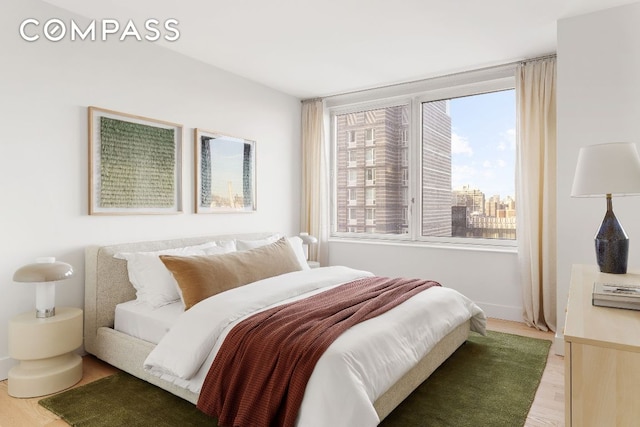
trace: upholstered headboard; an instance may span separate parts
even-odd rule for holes
[[[140,252],[153,251],[190,246],[212,241],[239,239],[246,240],[257,240],[273,235],[273,232],[247,233],[208,236],[192,237],[177,239],[118,244],[105,246],[92,246],[85,249],[85,316],[84,320],[85,348],[88,352],[93,353],[94,343],[98,329],[102,327],[112,328],[114,323],[115,306],[120,303],[135,299],[135,289],[129,280],[126,260],[117,259],[112,256],[119,252]]]

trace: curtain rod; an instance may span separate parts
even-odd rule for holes
[[[305,102],[320,101],[331,98],[336,97],[355,94],[377,89],[391,88],[397,86],[408,85],[435,79],[464,75],[465,74],[474,72],[487,71],[504,67],[521,65],[542,60],[554,58],[556,57],[556,53],[550,53],[537,57],[491,66],[481,68],[472,70],[468,70],[455,73],[441,75],[428,78],[393,84],[372,88],[352,91],[334,94],[323,97],[317,97],[305,99],[302,99],[301,102]]]
[[[521,64],[523,65],[532,62],[534,62],[549,59],[557,57],[556,53],[553,53],[529,59],[526,59],[515,63],[517,64]]]

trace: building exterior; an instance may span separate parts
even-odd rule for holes
[[[337,232],[389,234],[400,234],[408,232],[408,141],[409,125],[407,105],[396,106],[336,116],[337,141],[336,148],[336,199]]]
[[[452,236],[452,213],[451,209],[452,187],[452,171],[451,142],[452,134],[448,100],[443,100],[423,103],[422,108],[422,236],[447,237]]]
[[[508,196],[502,201],[499,195],[494,195],[485,201],[485,195],[481,190],[463,186],[462,189],[454,190],[453,195],[452,207],[454,228],[453,236],[466,237],[508,239],[516,239],[516,219],[515,202],[513,198]]]
[[[470,214],[473,213],[477,215],[485,215],[485,207],[489,204],[485,202],[485,195],[481,190],[473,188],[467,185],[462,187],[461,189],[453,190],[452,195],[452,206],[465,206]]]

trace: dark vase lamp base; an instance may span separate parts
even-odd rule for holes
[[[595,245],[597,262],[601,272],[617,274],[626,274],[627,270],[627,265],[629,245],[629,241],[628,236],[615,216],[612,209],[611,196],[607,196],[607,211],[600,228],[595,238]]]
[[[595,239],[597,262],[601,272],[617,274],[626,274],[627,270],[627,265],[629,244],[629,240],[617,240],[611,241]]]

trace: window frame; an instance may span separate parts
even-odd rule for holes
[[[493,250],[505,249],[512,252],[517,246],[518,238],[514,239],[490,239],[486,238],[422,236],[421,222],[422,202],[421,176],[422,164],[422,103],[506,90],[515,89],[515,66],[504,66],[416,82],[333,97],[325,102],[330,156],[330,228],[330,238],[356,240],[385,240],[437,246],[464,247]],[[409,234],[390,234],[337,232],[337,222],[336,143],[336,116],[389,107],[408,104],[409,112],[409,140],[405,147],[408,151],[409,184],[408,189],[409,197],[408,218]],[[367,148],[376,146],[366,144]]]
[[[353,188],[357,187],[357,169],[353,168],[347,170],[347,188]],[[351,177],[352,174],[355,174],[355,180],[352,180]]]
[[[364,184],[365,188],[368,186],[375,186],[376,184],[376,180],[377,170],[374,164],[371,166],[365,167],[364,172]]]
[[[357,151],[354,149],[347,149],[347,167],[350,168],[356,168],[358,167],[357,160]],[[352,157],[353,155],[354,159],[352,161]]]
[[[365,148],[365,167],[375,167],[376,165],[376,150],[375,146],[368,146],[366,147]]]
[[[347,186],[347,207],[352,207],[357,206],[357,187],[349,186]]]
[[[347,149],[351,149],[355,147],[357,142],[357,135],[355,130],[349,130],[351,131],[347,131]],[[352,137],[353,134],[353,139]]]
[[[376,205],[376,187],[374,186],[368,186],[370,187],[365,186],[365,208],[368,207]],[[369,196],[372,195],[372,197]]]

